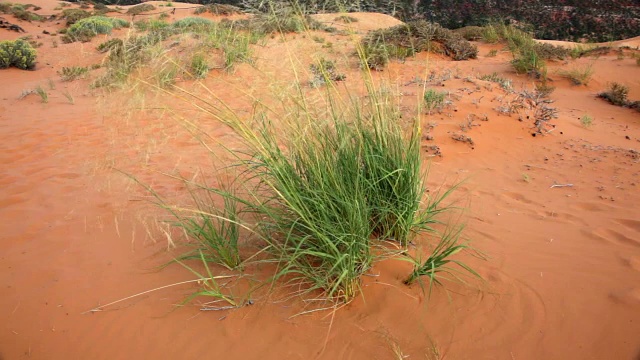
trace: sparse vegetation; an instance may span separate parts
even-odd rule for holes
[[[26,41],[20,39],[13,41],[0,41],[0,69],[13,66],[25,70],[34,70],[36,63],[36,50]]]
[[[345,23],[349,24],[350,23],[358,22],[358,19],[354,17],[346,15],[342,15],[335,18],[334,17],[334,21],[336,21]]]
[[[328,83],[336,81],[344,81],[347,77],[343,74],[337,73],[337,71],[334,62],[323,58],[321,58],[316,64],[312,64],[310,67],[313,76],[310,82],[310,87],[319,87]]]
[[[501,88],[508,91],[512,89],[512,84],[511,80],[501,77],[496,73],[494,71],[494,73],[481,76],[479,79],[481,80],[488,81],[499,84]]]
[[[627,86],[615,82],[610,85],[608,90],[599,94],[597,96],[606,100],[610,103],[617,106],[627,107],[635,110],[640,111],[640,101],[632,101],[628,100],[628,92],[629,90]]]
[[[591,65],[583,67],[577,67],[570,70],[563,70],[559,72],[560,75],[571,80],[574,85],[588,85],[589,81],[590,81],[593,74],[593,70]]]
[[[387,29],[373,31],[361,41],[362,56],[366,61],[367,66],[372,69],[382,69],[391,58],[403,59],[422,51],[428,51],[445,54],[455,60],[465,60],[477,57],[477,48],[466,40],[459,34],[435,24],[420,20],[410,22]]]
[[[35,90],[35,92],[40,98],[42,103],[48,103],[48,92],[43,87],[39,85]]]
[[[130,15],[138,15],[143,13],[150,12],[156,9],[156,7],[151,4],[144,3],[144,4],[135,5],[135,6],[129,8],[126,13]]]
[[[90,17],[93,15],[89,12],[81,9],[64,9],[60,17],[63,19],[65,19],[68,26],[74,24],[80,20],[86,18]]]
[[[4,2],[0,4],[0,12],[3,13],[12,15],[18,19],[31,22],[32,21],[41,21],[45,18],[29,10],[30,8],[34,8],[36,11],[40,9],[34,5],[30,4],[15,4]]]
[[[83,77],[87,74],[89,69],[87,67],[73,66],[71,67],[63,67],[60,72],[59,72],[61,76],[63,81],[72,81],[79,78]]]
[[[206,77],[210,69],[205,56],[201,53],[197,53],[192,56],[191,62],[191,73],[193,77],[201,79]]]

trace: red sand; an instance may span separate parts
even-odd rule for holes
[[[146,204],[147,194],[113,167],[135,174],[169,197],[181,198],[185,192],[156,170],[191,176],[211,162],[204,148],[170,115],[152,109],[155,104],[174,105],[173,99],[148,94],[143,103],[135,92],[106,94],[88,89],[89,80],[62,82],[56,72],[63,66],[97,64],[103,57],[93,49],[97,43],[52,45],[56,38],[41,34],[37,71],[0,70],[0,278],[0,359],[194,359],[198,358],[265,359],[387,359],[405,355],[412,359],[637,359],[640,354],[640,190],[640,112],[610,105],[594,96],[614,80],[630,86],[630,99],[640,99],[640,69],[631,58],[619,60],[615,54],[549,65],[556,89],[551,96],[560,113],[554,131],[545,136],[531,137],[531,120],[496,113],[503,91],[482,81],[464,79],[494,72],[513,80],[515,89],[534,86],[530,79],[511,73],[508,51],[491,58],[483,55],[501,46],[480,44],[480,59],[460,63],[425,53],[376,75],[402,93],[402,104],[411,110],[423,87],[410,81],[433,70],[437,75],[452,74],[442,88],[460,96],[451,109],[432,116],[424,115],[424,126],[435,120],[434,140],[445,156],[432,159],[429,181],[431,187],[466,180],[457,196],[468,206],[466,234],[488,258],[486,262],[461,253],[459,258],[475,267],[487,283],[446,284],[450,293],[438,287],[427,300],[418,286],[402,285],[409,266],[393,260],[377,264],[371,271],[379,277],[364,277],[363,296],[340,310],[290,318],[301,305],[299,299],[280,302],[258,297],[255,305],[228,312],[201,312],[197,306],[173,307],[196,288],[188,284],[153,293],[87,315],[87,310],[149,289],[194,278],[189,272],[177,265],[156,272],[153,268],[171,259],[164,233],[155,224],[162,212]],[[290,50],[304,70],[314,56],[329,54],[348,75],[346,84],[358,77],[349,36],[318,34],[334,44],[330,53],[305,35],[290,36],[285,43],[273,38],[256,50],[258,71],[244,63],[232,76],[212,71],[205,84],[240,108],[229,86],[249,86],[254,96],[268,94],[275,78],[285,85],[293,80],[289,61],[281,61]],[[595,72],[588,86],[573,86],[555,71],[592,63]],[[450,136],[470,113],[490,118],[464,134],[473,138],[474,147],[451,140]],[[202,114],[191,114],[212,136],[233,145],[233,135]],[[375,14],[359,14],[361,31],[396,24],[392,18]],[[22,91],[41,85],[49,91],[49,102],[43,105],[36,94],[19,99]],[[62,25],[19,22],[34,37],[46,29],[54,31]],[[42,14],[49,14],[58,3],[39,1]],[[593,117],[593,127],[583,128],[579,120],[585,113]],[[0,29],[0,39],[14,39],[20,35]],[[64,91],[73,95],[74,105],[65,98]],[[142,109],[131,113],[131,103]],[[554,183],[574,186],[551,188]]]

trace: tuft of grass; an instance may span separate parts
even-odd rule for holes
[[[67,91],[65,91],[61,94],[63,94],[70,104],[75,104],[75,100],[71,93]]]
[[[583,127],[588,128],[592,126],[593,120],[591,116],[585,114],[580,118],[580,122]]]
[[[461,242],[462,227],[448,229],[441,235],[441,239],[432,251],[430,256],[423,262],[418,258],[412,260],[414,263],[414,270],[404,282],[409,285],[419,281],[421,277],[428,277],[430,289],[435,284],[442,285],[441,279],[447,279],[450,277],[456,280],[462,280],[461,276],[466,275],[471,275],[478,278],[482,278],[479,274],[465,264],[457,260],[449,259],[454,255],[469,248],[468,244]]]
[[[163,20],[159,19],[146,19],[144,20],[136,21],[133,25],[137,30],[142,31],[161,31],[170,27],[171,25],[167,22]]]
[[[614,105],[621,106],[626,106],[628,103],[628,87],[624,85],[615,82],[610,85],[608,90],[599,94],[598,93],[598,97],[602,98]]]
[[[444,104],[445,99],[447,95],[447,92],[441,92],[433,89],[429,89],[425,91],[423,98],[425,102],[425,106],[429,114],[434,110],[441,108]]]
[[[48,103],[48,92],[43,87],[39,85],[35,90],[35,93],[40,96],[41,102],[44,103]]]
[[[192,56],[190,70],[193,77],[201,79],[206,77],[210,69],[205,56],[201,53],[197,53]]]
[[[90,70],[86,67],[74,66],[70,67],[64,67],[58,72],[61,76],[63,81],[72,81],[76,79],[84,77],[88,72]]]
[[[224,15],[226,16],[230,15],[241,14],[242,10],[238,7],[232,5],[226,4],[210,4],[199,7],[194,10],[194,14],[202,14],[207,12],[216,15]]]
[[[493,57],[497,56],[498,51],[497,49],[493,49],[489,51],[486,56],[489,57]]]
[[[559,72],[560,75],[571,80],[574,85],[588,85],[589,81],[590,81],[593,74],[593,70],[591,65],[579,68],[574,68],[570,70],[563,70]]]

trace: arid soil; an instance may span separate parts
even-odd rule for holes
[[[465,234],[486,259],[464,252],[456,256],[477,270],[485,281],[447,282],[427,296],[419,286],[408,287],[402,283],[411,266],[399,261],[380,261],[363,280],[363,295],[341,309],[291,317],[304,308],[303,299],[260,294],[252,304],[232,311],[204,312],[197,301],[176,308],[198,285],[191,283],[149,293],[92,312],[88,310],[152,289],[195,278],[179,264],[157,269],[171,260],[180,244],[162,222],[166,213],[149,203],[150,194],[123,174],[130,173],[177,203],[189,195],[165,173],[190,177],[209,171],[226,158],[223,152],[211,156],[180,119],[187,118],[228,148],[238,145],[230,131],[176,96],[129,87],[107,91],[89,88],[90,78],[64,83],[57,73],[63,66],[99,64],[104,57],[94,47],[108,37],[100,36],[89,43],[63,44],[58,37],[43,35],[41,30],[58,31],[64,24],[22,22],[2,14],[39,41],[37,70],[0,69],[0,359],[309,359],[640,359],[640,112],[611,105],[595,96],[614,81],[628,86],[631,100],[640,100],[640,68],[634,59],[615,53],[549,64],[553,105],[559,111],[547,133],[535,135],[532,110],[504,111],[523,89],[533,90],[534,80],[514,73],[509,63],[512,55],[501,45],[479,44],[479,59],[454,62],[442,56],[422,53],[373,74],[377,82],[396,92],[403,109],[415,114],[416,102],[426,85],[450,92],[451,103],[441,111],[422,115],[425,157],[430,167],[428,183],[432,190],[464,181],[453,197],[465,211],[458,220],[467,221]],[[352,23],[353,36],[320,32],[275,37],[254,48],[255,64],[240,64],[232,74],[214,69],[202,83],[242,114],[252,110],[246,96],[267,97],[296,81],[294,67],[307,82],[309,63],[321,56],[332,59],[348,79],[338,86],[361,88],[353,41],[370,29],[395,25],[399,21],[379,14],[352,14],[361,21]],[[574,86],[558,72],[591,64],[594,73],[588,85]],[[477,79],[493,72],[512,81],[515,93],[509,94],[494,83]],[[57,2],[37,0],[41,14],[53,14]],[[173,3],[178,9],[171,20],[190,15],[192,5]],[[20,95],[40,85],[50,94],[46,104],[36,94]],[[26,35],[0,29],[0,41]],[[192,80],[178,80],[177,87],[199,89]],[[335,13],[316,16],[327,24],[334,23]],[[311,39],[315,35],[333,44],[330,49]],[[579,120],[586,114],[594,120],[587,128]],[[454,141],[452,134],[470,137],[472,142]],[[640,39],[629,39],[623,45],[637,48]],[[126,28],[111,35],[123,36]],[[486,56],[494,48],[498,56]]]

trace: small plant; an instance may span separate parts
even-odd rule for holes
[[[592,125],[593,121],[592,117],[588,115],[584,115],[580,118],[580,122],[583,127],[588,128]]]
[[[54,90],[56,89],[55,82],[51,79],[49,78],[47,81],[48,85],[50,90]]]
[[[242,13],[241,9],[235,6],[226,4],[210,4],[195,9],[193,14],[201,14],[207,12],[216,15],[223,15],[227,16],[229,15],[240,14]]]
[[[70,92],[66,91],[65,91],[61,94],[63,94],[70,104],[75,104],[75,102],[74,98]]]
[[[440,92],[433,89],[429,89],[425,91],[423,98],[424,98],[426,108],[429,114],[434,110],[440,108],[444,105],[445,97],[446,99],[447,93],[445,92]]]
[[[497,56],[498,51],[497,49],[493,49],[489,51],[486,56],[489,57],[493,57]]]
[[[151,4],[145,4],[140,4],[129,8],[126,13],[130,15],[138,15],[143,13],[152,11],[156,9],[156,7]]]
[[[497,43],[501,39],[496,29],[493,25],[488,25],[483,28],[482,34],[482,38],[485,42],[490,43]]]
[[[479,79],[481,80],[488,81],[499,84],[501,88],[508,91],[512,89],[512,81],[499,76],[495,71],[494,73],[486,75],[481,76]]]
[[[160,31],[168,28],[171,26],[168,22],[158,19],[150,19],[148,20],[143,20],[134,22],[134,26],[137,30],[142,31]]]
[[[86,67],[74,66],[70,67],[64,67],[58,72],[61,76],[63,81],[72,81],[79,78],[84,77],[88,72],[88,68]]]
[[[25,70],[32,70],[35,68],[36,60],[36,50],[26,41],[20,39],[13,41],[0,41],[0,69],[13,66]]]
[[[589,81],[590,81],[593,74],[593,70],[591,65],[580,68],[576,68],[569,70],[564,70],[559,72],[560,75],[571,80],[574,85],[588,85]]]
[[[48,103],[48,93],[43,87],[39,85],[35,90],[35,93],[40,96],[42,104],[43,103]]]
[[[524,182],[529,183],[531,182],[531,180],[530,176],[526,173],[522,173],[522,178]]]
[[[196,53],[192,58],[191,63],[190,69],[191,67],[191,73],[193,77],[201,79],[206,77],[210,69],[206,59],[204,55],[200,53]]]
[[[328,60],[321,58],[317,64],[312,64],[310,67],[313,77],[310,83],[310,87],[319,87],[328,83],[335,81],[344,81],[347,77],[343,74],[337,73],[335,65],[333,61]]]

